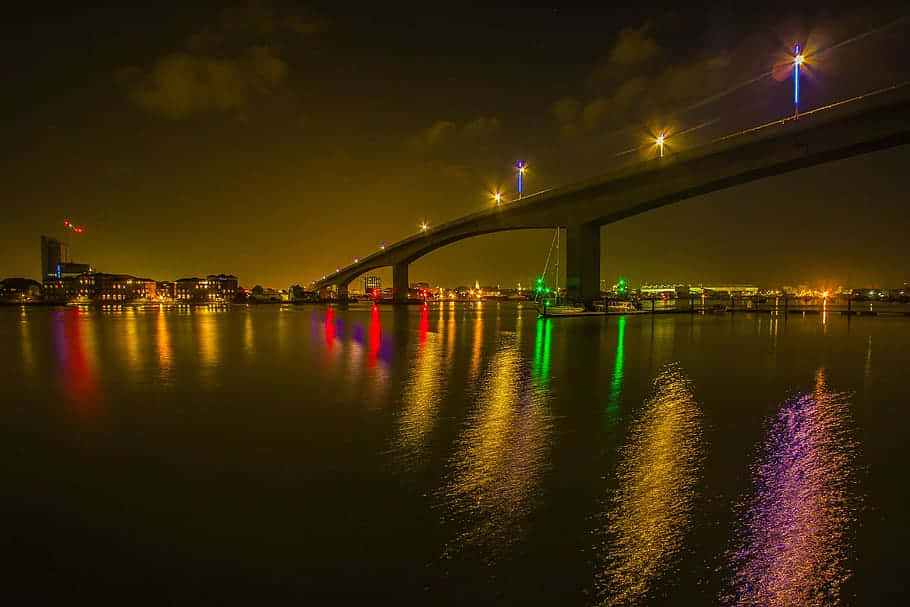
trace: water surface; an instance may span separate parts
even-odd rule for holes
[[[581,605],[760,605],[899,604],[909,569],[902,553],[910,538],[906,489],[910,320],[880,317],[732,315],[669,315],[541,320],[526,306],[484,303],[391,309],[274,306],[182,309],[0,308],[4,386],[2,499],[10,564],[0,595],[41,601],[83,598],[181,603],[222,600],[416,600],[455,604],[545,602]]]

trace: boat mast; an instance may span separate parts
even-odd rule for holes
[[[556,228],[556,233],[555,237],[556,245],[555,275],[555,299],[557,306],[559,302],[559,288],[558,284],[559,274],[559,242],[560,228],[558,224]]]

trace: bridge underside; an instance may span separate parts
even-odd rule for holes
[[[601,226],[683,200],[771,176],[886,148],[910,143],[910,90],[909,86],[864,102],[861,108],[846,106],[816,115],[801,115],[799,120],[788,119],[754,132],[639,164],[590,181],[527,197],[521,201],[476,213],[403,240],[319,282],[317,286],[335,285],[346,292],[348,283],[364,272],[391,265],[396,301],[407,298],[408,264],[434,250],[465,238],[505,230],[566,228],[566,287],[569,300],[589,304],[600,295],[600,230]]]

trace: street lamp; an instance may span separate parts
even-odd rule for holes
[[[386,246],[385,242],[381,243],[380,248],[383,250],[385,250]]]
[[[492,197],[497,207],[501,206],[502,195],[500,191],[497,190],[493,195]]]
[[[799,90],[800,68],[804,61],[804,57],[801,53],[799,44],[794,44],[793,71],[794,93],[794,117],[798,119],[799,111]]]
[[[518,179],[517,183],[518,187],[518,198],[521,199],[523,190],[523,176],[527,168],[525,161],[517,161],[516,167],[518,170]]]
[[[427,232],[429,228],[429,225],[425,218],[420,225],[421,231],[423,232]]]
[[[659,150],[659,157],[663,159],[664,153],[664,148],[665,134],[664,132],[660,132],[656,140],[656,144]]]

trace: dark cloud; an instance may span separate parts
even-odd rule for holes
[[[462,127],[461,132],[462,136],[467,138],[478,139],[486,138],[495,134],[500,129],[500,123],[498,119],[494,117],[480,117],[469,122]]]
[[[878,42],[886,42],[892,25],[904,22],[905,16],[894,17],[894,9],[871,10],[859,8],[834,15],[825,12],[794,18],[769,17],[766,21],[737,23],[722,16],[702,30],[680,29],[677,17],[671,12],[650,18],[642,24],[620,30],[587,79],[587,95],[561,98],[550,107],[562,136],[613,134],[623,129],[639,129],[655,120],[674,122],[681,128],[690,128],[707,120],[738,114],[748,116],[745,107],[756,108],[780,91],[779,83],[791,78],[791,54],[794,42],[799,41],[808,57],[803,77],[827,87],[834,81],[856,83],[856,90],[843,86],[843,93],[826,90],[827,95],[850,95],[875,87],[864,73],[865,57],[849,55],[851,42],[875,35]],[[711,115],[692,116],[693,110],[713,108]],[[856,75],[850,79],[844,75],[851,71]],[[836,53],[827,52],[834,45]],[[885,53],[892,59],[896,53]],[[899,40],[899,33],[890,36]]]
[[[123,72],[122,79],[127,82],[131,99],[143,109],[176,120],[198,112],[221,112],[244,110],[258,96],[267,95],[285,79],[289,66],[267,46],[258,45],[247,49],[240,57],[228,58],[180,52],[172,53],[158,59],[148,71],[134,69]]]
[[[232,112],[243,117],[256,99],[270,95],[285,83],[290,66],[280,53],[278,41],[282,33],[307,34],[320,30],[322,26],[318,21],[295,14],[282,14],[263,2],[250,2],[245,5],[222,10],[218,23],[204,26],[187,38],[185,47],[159,57],[148,67],[130,67],[120,70],[117,75],[131,100],[144,110],[173,119],[180,119],[196,113]]]
[[[458,141],[485,139],[494,135],[500,129],[500,121],[494,117],[480,117],[460,125],[448,120],[439,120],[407,139],[413,147],[422,148],[442,145]]]
[[[577,134],[577,129],[576,122],[581,110],[581,103],[575,98],[566,96],[561,98],[552,104],[550,109],[560,126],[561,134],[566,137],[570,137]]]
[[[626,28],[620,31],[617,40],[609,54],[608,64],[612,66],[620,66],[629,67],[636,66],[651,60],[659,56],[662,49],[652,35],[652,25],[649,21],[637,28]]]
[[[231,32],[250,32],[256,34],[269,34],[283,31],[287,31],[299,34],[307,34],[319,31],[323,28],[323,23],[314,17],[295,14],[284,14],[267,3],[251,1],[244,5],[227,8],[221,12],[220,21],[223,30]]]

